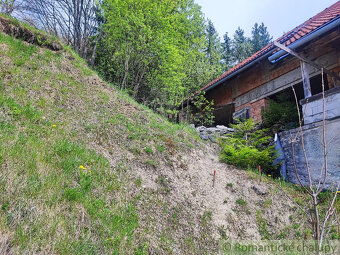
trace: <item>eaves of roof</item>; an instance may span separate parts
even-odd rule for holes
[[[309,35],[340,18],[340,0],[328,8],[314,16],[308,20],[277,39],[276,41],[286,46],[293,44],[300,40],[302,40]],[[202,91],[208,91],[214,88],[239,73],[255,64],[264,58],[269,56],[279,50],[277,48],[272,42],[263,48],[259,51],[227,71],[216,79],[212,81],[208,84],[195,93],[196,94]]]

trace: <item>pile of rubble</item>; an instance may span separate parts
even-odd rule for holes
[[[194,124],[193,126],[192,124],[193,129],[194,127],[198,133],[201,139],[206,140],[211,140],[212,142],[216,142],[216,138],[230,133],[234,131],[233,129],[222,125],[218,125],[215,127],[210,127],[200,126],[195,128]]]

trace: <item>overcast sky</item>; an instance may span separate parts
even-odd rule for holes
[[[246,35],[250,37],[251,29],[256,21],[259,23],[263,22],[268,28],[269,33],[276,39],[284,33],[294,28],[331,5],[337,2],[337,0],[195,0],[198,4],[202,6],[202,10],[206,17],[212,20],[221,38],[222,38],[226,31],[231,38],[238,26],[245,30]]]

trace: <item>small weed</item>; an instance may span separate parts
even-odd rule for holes
[[[212,211],[211,211],[207,210],[209,211],[205,211],[202,216],[202,221],[205,225],[206,224],[210,221],[212,220]]]
[[[242,206],[246,206],[247,204],[247,202],[242,198],[240,198],[236,200],[236,203]]]
[[[259,230],[260,235],[261,235],[263,240],[270,240],[271,236],[267,228],[267,222],[262,216],[262,212],[259,210],[257,210],[256,215],[256,219]]]
[[[160,176],[157,181],[161,186],[162,188],[161,192],[162,190],[165,194],[169,194],[171,192],[171,188],[170,190],[169,184],[165,176]]]
[[[272,204],[272,200],[269,198],[266,199],[264,204],[266,208],[270,207]]]
[[[10,205],[8,201],[7,201],[3,203],[1,207],[1,211],[2,210],[5,212],[8,210],[9,206]]]
[[[287,234],[285,231],[281,231],[279,235],[277,235],[277,239],[281,240],[282,239],[286,238]]]
[[[160,152],[164,152],[165,150],[165,146],[163,144],[160,144],[156,145],[156,150]]]
[[[313,234],[311,229],[306,229],[303,231],[304,235],[304,239],[308,239],[307,240],[312,238]]]
[[[68,188],[70,189],[66,189],[63,193],[63,196],[69,201],[76,201],[80,200],[83,196],[78,188]]]
[[[152,148],[149,146],[148,146],[144,148],[144,151],[148,154],[152,154],[153,152]]]
[[[227,183],[226,186],[226,188],[232,188],[233,187],[233,183]]]
[[[218,227],[218,231],[220,235],[221,239],[226,240],[227,239],[226,230],[223,224],[222,226],[220,226]]]
[[[157,161],[150,159],[146,159],[145,162],[145,164],[155,167],[158,167],[159,163]]]
[[[295,201],[299,206],[303,206],[303,202],[301,198],[297,197],[296,199],[295,197]]]
[[[140,148],[139,148],[136,146],[132,146],[129,148],[129,152],[130,151],[136,156],[141,154],[141,152]]]
[[[137,187],[141,187],[142,183],[142,179],[141,178],[137,178],[135,182]]]
[[[300,225],[295,223],[294,225],[293,223],[293,229],[297,229],[301,226]]]
[[[297,238],[301,238],[302,236],[301,232],[299,231],[295,231],[295,235]]]

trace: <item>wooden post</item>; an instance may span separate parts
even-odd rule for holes
[[[259,164],[258,168],[259,172],[259,177],[261,183],[262,180],[262,176],[261,167]]]
[[[304,98],[308,98],[312,96],[311,91],[310,81],[309,76],[309,72],[307,63],[301,60],[300,63],[302,78],[304,94]]]

